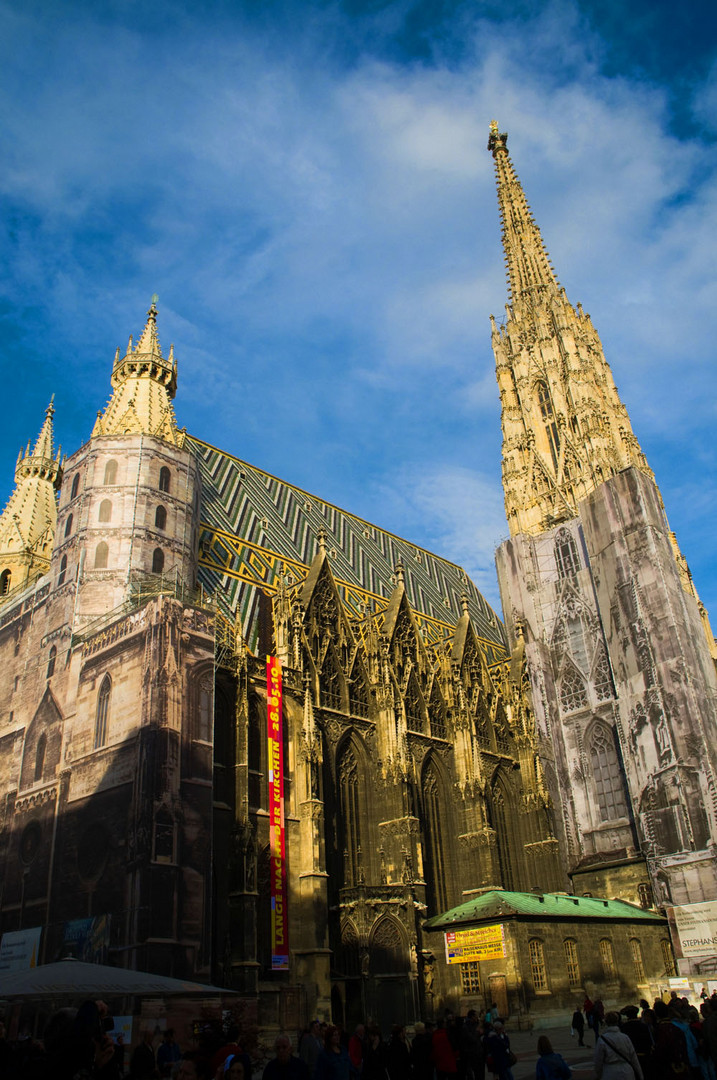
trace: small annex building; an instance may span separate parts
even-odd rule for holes
[[[665,987],[674,962],[666,919],[658,913],[620,900],[607,900],[564,893],[517,892],[493,889],[482,893],[456,907],[427,920],[422,927],[427,934],[441,932],[448,936],[436,948],[436,957],[442,956],[441,975],[447,980],[444,997],[455,996],[462,1012],[472,1007],[484,1011],[494,1001],[501,1016],[522,1028],[565,1018],[586,995],[607,1005],[623,1005],[644,997],[651,1001]]]

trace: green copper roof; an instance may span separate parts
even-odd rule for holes
[[[654,911],[646,910],[621,900],[606,900],[590,897],[579,897],[562,893],[529,893],[495,890],[491,890],[423,923],[426,930],[444,930],[507,918],[524,918],[565,920],[588,919],[665,922],[664,918]]]

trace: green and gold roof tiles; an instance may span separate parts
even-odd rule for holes
[[[188,439],[197,456],[202,478],[202,495],[199,578],[205,589],[222,594],[232,611],[239,614],[247,644],[254,649],[258,635],[259,590],[266,594],[275,593],[281,573],[299,581],[305,576],[317,550],[317,535],[323,529],[332,570],[344,603],[357,619],[363,618],[370,608],[380,619],[396,584],[395,566],[403,564],[405,588],[427,642],[437,642],[451,636],[462,613],[461,596],[467,595],[470,616],[490,664],[505,657],[507,648],[503,624],[462,568],[189,435]]]

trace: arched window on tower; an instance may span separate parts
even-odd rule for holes
[[[48,661],[46,673],[46,678],[50,679],[54,673],[56,661],[57,651],[56,647],[53,645],[50,650],[48,657]]]
[[[546,433],[554,468],[557,469],[560,446],[558,430],[548,386],[546,382],[541,380],[536,384],[536,392],[538,404]]]
[[[67,555],[63,555],[61,559],[59,572],[57,584],[59,586],[63,585],[66,577],[67,565],[68,561],[67,559]]]
[[[74,500],[78,495],[80,479],[80,474],[76,473],[73,479],[71,490],[70,500]]]
[[[568,713],[576,711],[587,706],[587,693],[584,681],[574,667],[569,666],[562,677],[560,689],[560,700],[562,711]]]
[[[332,649],[328,648],[321,671],[321,703],[324,707],[336,710],[342,710],[342,689],[343,679],[339,663]]]
[[[575,541],[570,531],[566,528],[560,528],[556,534],[554,551],[559,577],[564,578],[575,576],[580,569],[580,562]]]
[[[623,774],[616,747],[614,731],[603,724],[597,724],[588,743],[601,820],[605,821],[628,817],[628,811]]]
[[[41,780],[43,775],[46,752],[47,744],[47,737],[43,731],[38,740],[35,758],[34,781],[37,782]]]
[[[170,490],[171,475],[168,466],[164,466],[160,469],[159,478],[159,490],[168,493]]]
[[[442,809],[441,784],[434,763],[429,760],[424,770],[422,788],[423,828],[425,838],[424,869],[426,879],[429,914],[439,914],[448,908],[446,883],[445,846],[443,839],[443,830],[446,826],[445,816]]]
[[[112,515],[112,504],[109,499],[105,499],[100,503],[99,512],[99,522],[110,522]]]
[[[155,526],[157,529],[164,530],[166,526],[167,514],[166,508],[162,505],[157,505],[155,513]]]
[[[105,466],[104,475],[104,485],[114,485],[116,482],[118,465],[116,460],[108,460]]]
[[[65,527],[64,533],[65,539],[71,535],[73,524],[73,514],[70,514],[67,519]]]
[[[598,647],[598,656],[593,669],[593,683],[597,700],[602,701],[609,700],[614,697],[614,691],[611,673],[605,649],[602,643]]]
[[[105,745],[107,741],[108,731],[110,698],[111,696],[111,679],[108,673],[103,678],[99,691],[97,702],[94,741],[94,748],[96,749]]]
[[[0,596],[5,595],[10,591],[12,575],[10,569],[5,569],[0,574]]]
[[[344,867],[343,880],[344,887],[358,884],[363,875],[362,864],[363,857],[361,827],[362,823],[360,785],[360,770],[357,751],[349,740],[342,750],[337,764],[339,815],[338,844]]]
[[[109,551],[107,543],[103,541],[98,544],[95,550],[94,569],[106,569],[108,564],[108,551]]]
[[[156,548],[153,553],[152,564],[152,573],[161,574],[164,568],[164,551],[160,548]]]
[[[211,742],[213,731],[213,717],[214,687],[212,674],[207,672],[199,679],[198,688],[197,716],[194,733],[194,739],[205,742]]]

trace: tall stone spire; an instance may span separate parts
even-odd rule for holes
[[[578,503],[606,479],[631,465],[652,476],[617,391],[597,333],[580,304],[574,308],[557,281],[544,244],[508,154],[506,135],[492,122],[488,146],[494,157],[511,302],[506,307],[506,322],[499,327],[491,315],[492,336],[502,408],[504,497],[511,535],[539,533],[576,516]]]
[[[116,352],[111,379],[113,394],[103,413],[99,414],[92,435],[140,434],[152,434],[176,446],[183,445],[184,434],[178,430],[172,403],[177,388],[177,367],[172,346],[168,358],[163,356],[157,330],[157,297],[153,296],[144,329],[136,346],[130,336],[126,354],[121,358],[119,347]]]
[[[33,449],[28,445],[18,456],[15,472],[15,487],[5,508],[0,516],[0,600],[16,588],[26,584],[49,568],[57,518],[57,495],[62,477],[61,451],[54,452],[53,424],[54,408],[52,399],[46,410],[45,418]]]
[[[493,153],[496,171],[499,205],[502,224],[502,234],[510,295],[513,303],[530,302],[548,294],[558,295],[559,287],[539,230],[515,172],[507,150],[507,133],[499,133],[497,121],[493,121],[490,126],[488,149]]]

